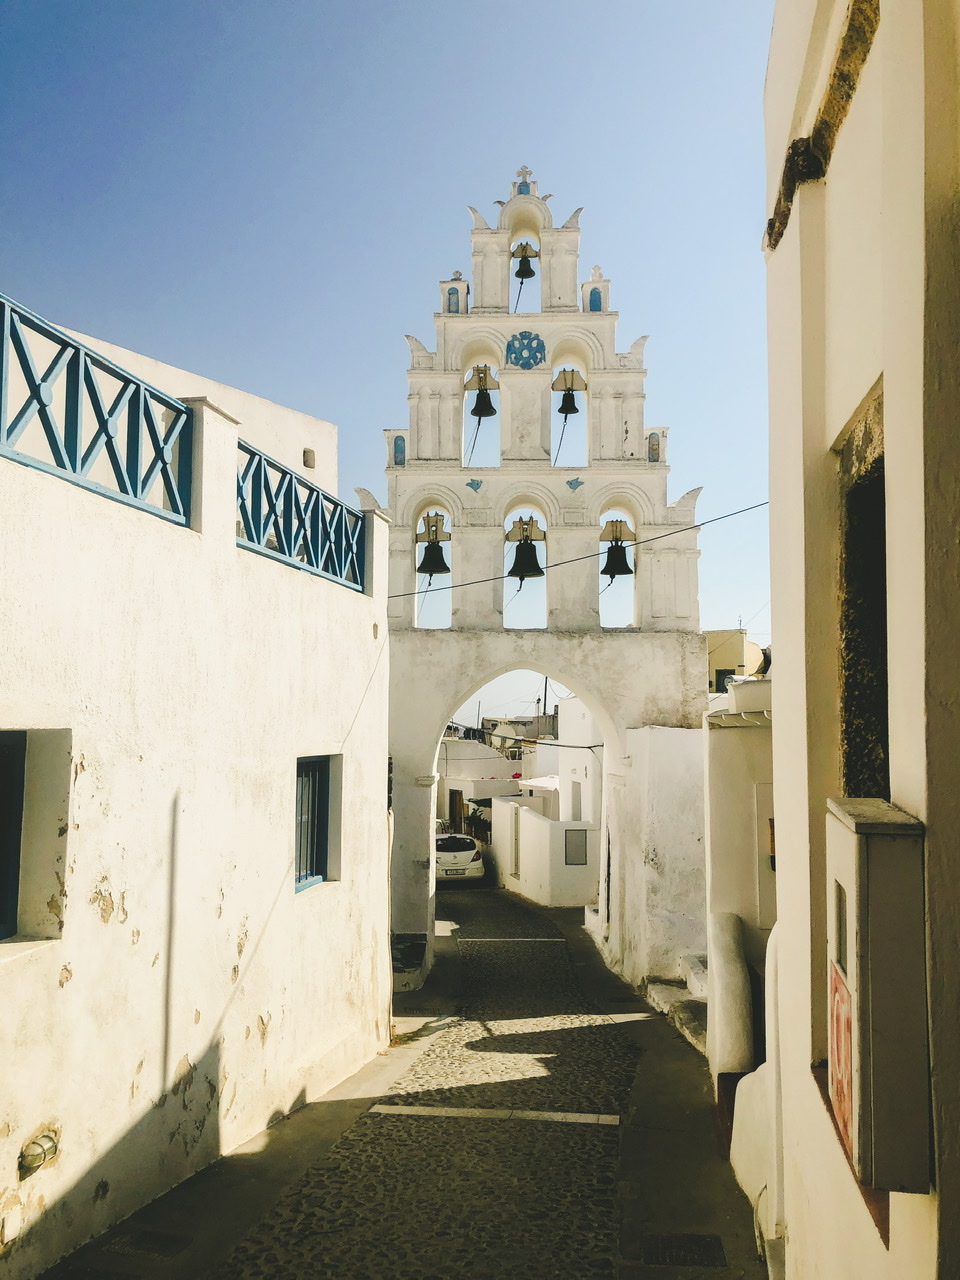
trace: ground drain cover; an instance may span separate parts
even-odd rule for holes
[[[399,1017],[410,1016],[408,1017],[431,1016],[437,1017],[441,1015],[441,1010],[438,1008],[406,1008],[406,1009],[395,1011],[394,1016]]]
[[[646,1265],[726,1267],[727,1263],[721,1238],[715,1235],[678,1234],[674,1235],[647,1235],[640,1238],[638,1261]]]
[[[136,1228],[123,1233],[103,1245],[103,1249],[123,1254],[136,1254],[162,1258],[172,1258],[184,1250],[191,1242],[191,1238],[160,1231]]]

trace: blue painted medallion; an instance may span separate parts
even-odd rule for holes
[[[573,479],[566,481],[567,487],[571,489],[575,493],[578,488],[583,486],[584,482],[578,477]]]
[[[466,487],[470,487],[474,492],[478,492],[482,485],[483,481],[476,478],[466,481]]]
[[[531,369],[544,362],[546,357],[545,344],[539,336],[529,331],[523,331],[509,338],[506,351],[507,363],[525,370]]]

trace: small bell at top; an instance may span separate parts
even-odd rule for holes
[[[559,408],[559,414],[565,418],[571,415],[577,414],[579,411],[576,401],[575,392],[571,389],[563,390],[561,401]]]
[[[473,407],[470,411],[471,415],[479,419],[496,416],[497,411],[492,403],[489,391],[481,387],[477,392],[475,402]]]
[[[528,242],[523,242],[514,249],[511,256],[518,259],[518,267],[514,274],[516,278],[522,281],[534,278],[535,274],[531,260],[533,258],[539,256],[538,251]]]

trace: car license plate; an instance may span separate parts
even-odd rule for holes
[[[447,869],[445,873],[447,875],[465,875],[467,870],[463,869]]]

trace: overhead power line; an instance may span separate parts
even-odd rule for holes
[[[685,532],[698,530],[705,526],[767,506],[770,502],[764,501],[744,508],[702,521],[690,526],[675,529],[637,541],[624,543],[624,547],[635,547],[644,545]],[[451,583],[433,588],[433,593],[504,580],[512,575],[505,573],[480,579],[457,583]],[[597,558],[606,553],[601,549],[596,552],[565,560],[549,563],[544,566],[545,572],[567,565]],[[421,594],[419,590],[391,594],[386,598],[391,599],[412,597]]]

